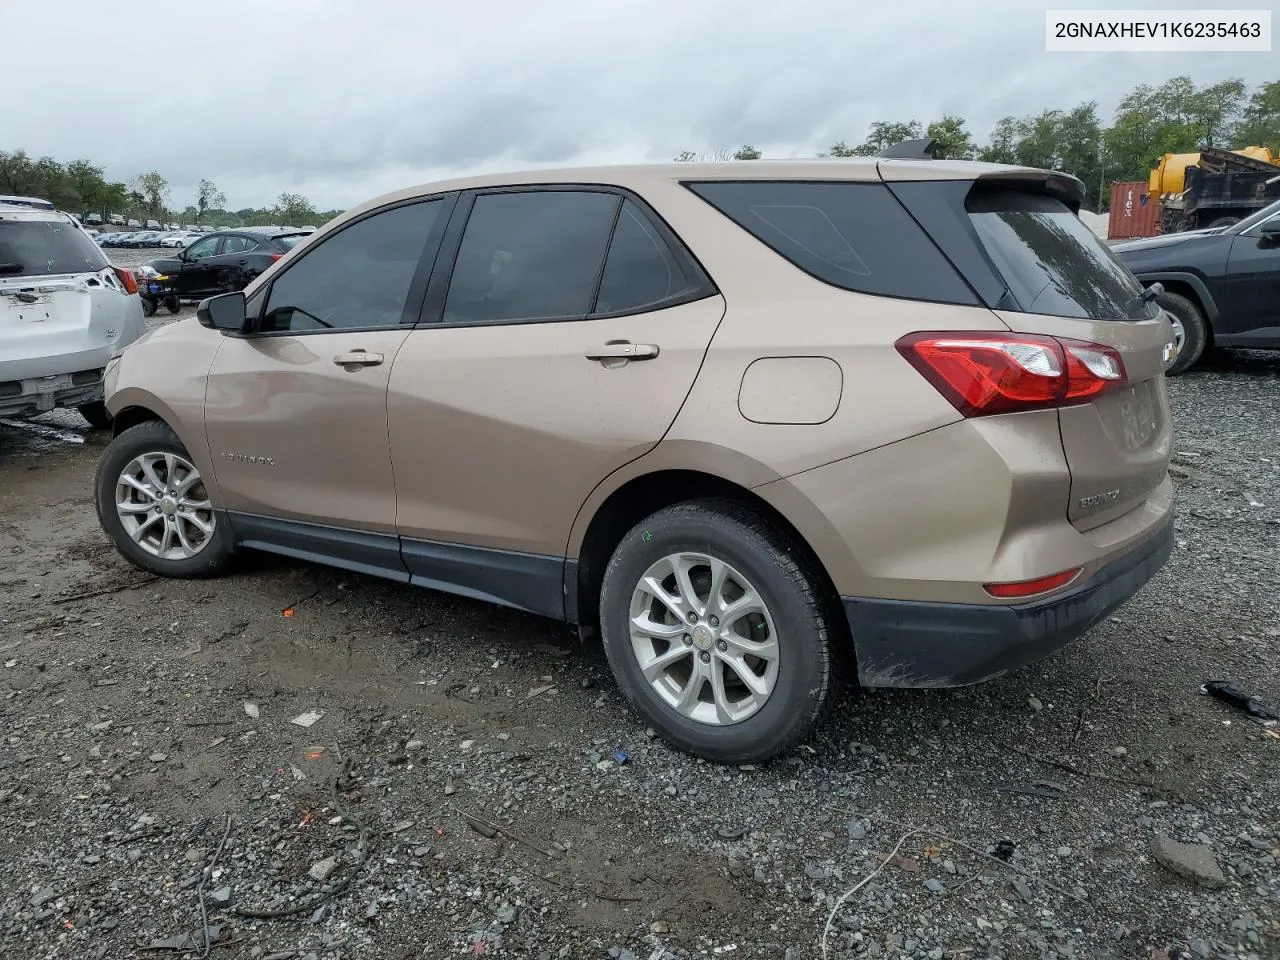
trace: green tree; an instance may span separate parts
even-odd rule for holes
[[[1255,89],[1247,104],[1243,109],[1241,119],[1236,129],[1234,146],[1241,147],[1252,145],[1268,146],[1274,154],[1280,154],[1280,80],[1265,83]]]
[[[199,223],[201,219],[210,208],[221,207],[226,203],[226,197],[213,182],[207,179],[200,179],[197,188],[195,223]]]
[[[152,170],[136,177],[133,184],[133,193],[141,197],[139,204],[150,216],[163,219],[170,192],[167,180],[157,171]]]
[[[925,135],[935,141],[935,156],[940,159],[973,159],[977,154],[977,149],[971,133],[965,129],[965,121],[960,117],[952,115],[944,115],[943,117],[930,123],[925,129]]]
[[[916,120],[906,122],[886,121],[876,121],[871,124],[868,136],[862,143],[850,149],[841,142],[833,145],[830,152],[832,156],[873,156],[885,148],[905,140],[916,139],[922,136],[921,124]],[[843,148],[847,153],[837,152],[837,147]]]
[[[34,189],[33,164],[26,152],[20,149],[9,153],[0,151],[0,189],[11,195],[27,195]]]
[[[761,151],[753,146],[748,145],[744,145],[737,150],[733,156],[733,160],[756,160],[762,157]]]
[[[315,208],[304,195],[287,193],[280,194],[276,206],[271,212],[280,225],[294,226],[313,225],[318,218]]]

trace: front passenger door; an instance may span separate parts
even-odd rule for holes
[[[241,538],[288,544],[297,555],[321,555],[338,565],[388,576],[402,570],[395,533],[396,497],[387,437],[387,385],[393,361],[418,315],[434,255],[453,196],[406,203],[377,211],[334,232],[291,263],[271,283],[251,334],[227,337],[216,355],[208,380],[205,413],[207,435],[224,504]]]
[[[1232,346],[1275,347],[1280,336],[1280,240],[1262,235],[1260,223],[1252,228],[1234,238],[1227,263],[1227,300],[1224,312],[1229,318],[1233,334]],[[1272,222],[1280,218],[1278,213]]]

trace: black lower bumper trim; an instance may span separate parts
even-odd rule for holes
[[[935,603],[854,598],[842,598],[857,654],[860,683],[870,687],[950,687],[982,682],[1040,659],[1085,633],[1149,581],[1168,559],[1173,547],[1172,519],[1160,531],[1067,593],[1046,600],[1013,605]]]

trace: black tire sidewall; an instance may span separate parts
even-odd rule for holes
[[[1194,303],[1180,294],[1166,292],[1157,297],[1156,301],[1161,308],[1177,318],[1182,324],[1185,338],[1182,350],[1173,364],[1166,373],[1167,376],[1175,376],[1184,372],[1194,366],[1202,357],[1208,345],[1209,339],[1209,331],[1207,323],[1202,313]]]
[[[95,479],[95,504],[101,527],[123,556],[138,568],[162,576],[174,578],[197,578],[214,576],[222,572],[234,551],[234,540],[225,517],[216,517],[213,538],[196,556],[180,561],[164,560],[148,553],[133,541],[125,531],[115,508],[115,486],[125,466],[136,457],[148,453],[174,453],[190,460],[190,454],[170,428],[160,421],[150,421],[124,431],[109,444],[100,461]]]
[[[109,429],[112,424],[112,419],[105,406],[104,401],[97,401],[81,405],[76,408],[80,414],[92,428],[100,430]]]
[[[619,544],[606,571],[601,593],[601,623],[606,654],[624,696],[647,722],[678,747],[719,762],[741,762],[772,757],[804,737],[815,722],[829,683],[827,638],[815,595],[787,575],[777,561],[789,562],[786,550],[775,543],[762,542],[757,531],[709,509],[676,514],[662,510],[629,532]],[[632,593],[646,570],[662,557],[681,552],[703,553],[725,561],[744,575],[764,598],[778,635],[780,657],[776,685],[765,706],[746,720],[725,726],[703,725],[680,715],[659,697],[643,674],[631,648],[629,621]]]

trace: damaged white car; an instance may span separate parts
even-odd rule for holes
[[[0,417],[26,417],[61,407],[75,407],[93,427],[105,428],[111,422],[103,404],[102,373],[112,355],[140,337],[144,331],[144,317],[135,276],[131,271],[112,267],[100,249],[73,218],[41,199],[0,196]]]

